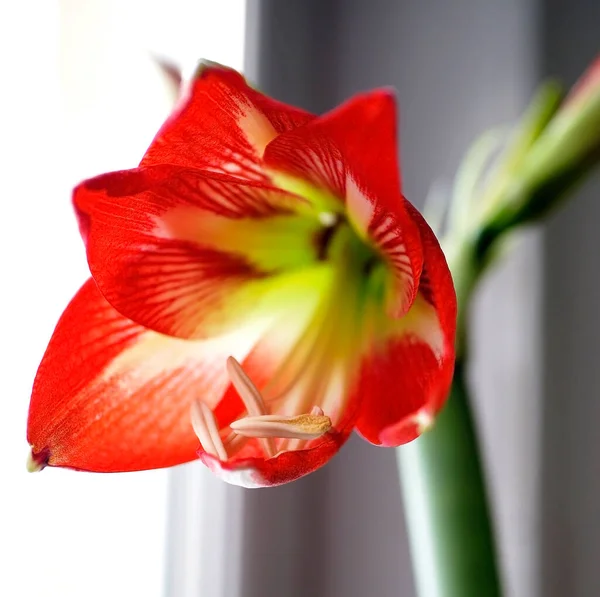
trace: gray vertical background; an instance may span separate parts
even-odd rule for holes
[[[578,194],[577,200],[572,202],[548,224],[544,245],[545,265],[543,326],[544,354],[544,379],[542,496],[541,559],[542,595],[595,597],[600,594],[600,437],[598,429],[600,418],[600,276],[600,236],[597,231],[600,220],[600,178],[597,174]],[[582,65],[600,51],[600,3],[592,0],[565,3],[558,0],[548,0],[543,25],[545,32],[543,70],[572,83],[577,77]]]
[[[600,337],[597,222],[600,217],[599,180],[586,186],[576,201],[555,217],[543,231],[528,231],[516,239],[509,256],[485,281],[477,298],[472,329],[473,356],[471,376],[500,543],[503,572],[509,597],[598,597],[600,593],[600,534],[598,465],[600,405],[596,396],[600,382]],[[542,77],[554,73],[570,83],[600,49],[600,2],[594,0],[305,0],[248,0],[246,75],[268,94],[316,112],[324,112],[357,91],[390,84],[397,88],[401,115],[401,159],[406,196],[420,206],[433,183],[449,186],[463,154],[475,137],[489,127],[510,124],[520,115]],[[287,487],[251,492],[229,487],[219,494],[238,517],[224,522],[225,551],[234,550],[227,563],[225,589],[206,593],[201,582],[195,592],[170,591],[169,596],[320,597],[413,597],[414,590],[394,454],[354,438],[326,468]]]

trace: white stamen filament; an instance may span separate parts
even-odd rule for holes
[[[220,436],[216,421],[214,415],[208,406],[202,402],[198,401],[192,404],[191,411],[191,419],[192,427],[204,449],[208,453],[219,458],[221,460],[227,460],[228,456]]]
[[[305,414],[296,416],[267,415],[252,417],[248,417],[232,422],[230,426],[236,433],[247,437],[266,438],[288,438],[308,440],[320,437],[329,431],[332,426],[330,418],[321,414]]]
[[[224,444],[227,451],[229,457],[234,455],[241,450],[244,446],[249,440],[249,438],[239,435],[235,431],[231,431],[224,441]]]
[[[205,452],[225,461],[243,448],[250,438],[256,438],[260,443],[268,459],[287,449],[288,444],[297,444],[299,449],[307,441],[321,437],[332,428],[332,422],[320,406],[313,406],[309,413],[291,416],[272,414],[268,414],[265,402],[260,392],[238,362],[232,356],[227,359],[227,368],[232,382],[250,415],[231,423],[229,434],[226,429],[220,431],[214,414],[208,406],[201,401],[193,402],[191,409],[191,420],[192,426]],[[275,438],[282,440],[277,451],[275,443]]]
[[[227,360],[227,370],[232,383],[243,402],[250,416],[262,416],[267,414],[267,410],[262,396],[260,392],[238,362],[231,356]],[[265,436],[261,439],[261,443],[268,457],[273,457],[276,452],[275,444],[271,436]]]

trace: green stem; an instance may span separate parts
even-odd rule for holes
[[[484,478],[464,374],[464,364],[462,360],[457,365],[450,398],[438,418],[434,429],[411,444],[397,450],[409,531],[417,589],[419,597],[500,597],[502,593],[491,519]]]
[[[488,195],[483,191],[483,204],[487,212],[469,221],[486,152],[479,145],[469,158],[458,179],[453,216],[444,248],[453,276],[459,308],[457,327],[457,363],[450,398],[438,417],[434,428],[412,443],[397,450],[419,597],[500,597],[502,593],[492,521],[478,442],[465,375],[468,355],[467,320],[475,287],[495,257],[499,243],[517,227],[539,219],[562,200],[600,162],[600,85],[590,87],[585,97],[561,106],[562,92],[550,84],[538,95],[490,185]]]
[[[433,429],[412,443],[397,449],[418,597],[500,597],[502,593],[492,521],[478,439],[472,414],[466,377],[466,365],[468,361],[467,323],[473,291],[488,265],[495,241],[480,252],[479,236],[461,238],[462,243],[446,239],[446,253],[453,276],[459,308],[457,327],[457,360],[451,393],[447,403],[437,418]]]

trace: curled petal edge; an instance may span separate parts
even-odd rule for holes
[[[218,477],[231,484],[248,488],[270,487],[280,485],[294,481],[312,472],[325,465],[339,450],[349,437],[350,432],[341,432],[333,430],[325,436],[313,447],[301,450],[283,452],[269,459],[255,457],[222,461],[216,457],[200,449],[198,455],[201,461]]]

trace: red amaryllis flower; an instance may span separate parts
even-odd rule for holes
[[[437,240],[418,212],[402,197],[397,166],[395,102],[390,91],[380,90],[358,96],[321,118],[275,101],[250,88],[239,73],[217,65],[203,65],[136,169],[108,174],[83,182],[75,191],[74,200],[93,278],[84,285],[61,317],[38,371],[33,390],[28,425],[33,467],[62,466],[91,471],[128,471],[176,465],[197,458],[228,481],[246,486],[273,485],[291,481],[325,464],[355,429],[371,443],[392,447],[414,439],[431,421],[447,397],[453,369],[456,302],[450,274]]]

